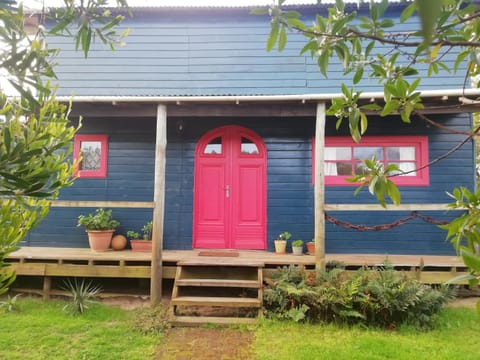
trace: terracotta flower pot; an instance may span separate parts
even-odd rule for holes
[[[115,230],[87,230],[88,235],[89,243],[91,249],[95,251],[107,251],[110,247],[112,236]]]
[[[148,240],[130,240],[131,248],[132,246],[132,251],[141,252],[151,252],[152,250],[152,241]]]
[[[313,242],[308,242],[306,243],[307,249],[308,254],[313,255],[315,254],[315,243]]]

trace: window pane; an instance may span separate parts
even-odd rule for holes
[[[374,157],[378,160],[383,160],[383,148],[381,147],[357,147],[355,148],[354,149],[354,159],[359,160],[364,160],[371,159]]]
[[[80,145],[80,149],[82,156],[82,160],[80,166],[80,170],[99,170],[101,165],[101,141],[82,141]]]
[[[390,160],[397,160],[414,161],[415,159],[415,147],[411,146],[407,147],[388,147],[386,148],[387,154],[387,159]]]
[[[214,139],[205,147],[204,154],[222,154],[222,138],[220,137],[218,137]]]
[[[242,137],[241,140],[241,153],[244,154],[259,154],[259,152],[257,146],[250,140],[246,138]]]
[[[351,176],[352,174],[352,163],[350,162],[338,162],[336,165],[338,175],[339,175],[346,176],[344,175]]]
[[[407,173],[400,176],[417,176],[416,165],[416,163],[414,162],[400,162],[398,163],[392,162],[397,165],[401,171]]]
[[[325,160],[351,160],[351,148],[349,147],[326,147],[325,150]]]

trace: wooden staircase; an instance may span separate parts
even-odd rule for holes
[[[215,324],[244,324],[255,323],[258,317],[262,316],[263,288],[263,263],[257,262],[245,262],[239,263],[226,261],[214,264],[219,259],[186,260],[178,262],[169,313],[170,322],[177,326],[193,326],[210,323]]]

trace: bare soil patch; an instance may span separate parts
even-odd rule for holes
[[[155,360],[188,360],[192,359],[199,360],[224,360],[243,359],[247,360],[253,358],[251,347],[253,339],[253,332],[245,330],[226,328],[171,328],[167,333],[162,345],[158,347]]]

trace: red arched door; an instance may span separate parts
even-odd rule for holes
[[[237,126],[225,126],[209,132],[201,138],[197,145],[195,155],[194,192],[193,248],[266,249],[266,148],[260,137],[250,130]]]

